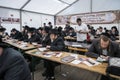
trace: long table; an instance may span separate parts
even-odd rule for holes
[[[17,40],[12,39],[10,40],[4,40],[3,42],[15,47],[24,51],[32,49],[33,49],[37,48],[33,45],[29,43],[17,41]]]
[[[87,66],[88,65],[81,64],[75,65],[71,63],[65,63],[61,61],[61,57],[62,58],[71,54],[73,53],[63,52],[62,51],[63,54],[60,58],[53,56],[50,58],[43,56],[42,53],[43,53],[45,52],[41,52],[37,49],[34,48],[37,48],[33,45],[28,43],[26,45],[28,46],[24,47],[21,47],[21,43],[19,43],[19,42],[15,40],[16,41],[12,40],[4,40],[6,41],[2,41],[8,44],[23,50],[26,52],[24,53],[34,57],[35,56],[41,58],[46,59],[57,62],[63,64],[73,66],[79,68],[80,68],[94,72],[101,74],[106,75],[106,71],[105,73],[108,64],[107,63],[103,63],[99,65],[91,67]],[[115,78],[120,79],[120,76],[118,76],[110,75],[110,76]],[[79,57],[83,57],[86,58],[86,56],[80,55],[79,56]],[[35,54],[36,52],[40,52],[41,54]],[[83,47],[81,48],[88,48],[85,46]],[[77,44],[79,43],[74,43]],[[72,44],[74,44],[73,42]],[[71,46],[71,43],[70,44]]]
[[[116,38],[120,39],[120,36],[116,36]]]
[[[77,41],[77,38],[75,37],[71,37],[67,36],[63,38],[67,41],[71,41],[72,42],[73,41]],[[116,36],[119,40],[114,41],[120,43],[120,36]],[[100,38],[97,36],[95,36],[95,38]]]
[[[67,36],[63,38],[66,40],[73,41],[77,41],[77,39],[78,38],[74,37]]]
[[[120,40],[116,40],[116,42],[120,44]]]
[[[87,52],[89,47],[90,47],[90,44],[85,43],[81,43],[75,42],[66,41],[64,42],[68,49],[71,50],[84,52]]]
[[[84,43],[74,42],[68,41],[64,41],[65,44],[69,50],[79,51],[83,52],[87,52],[89,47],[92,45],[90,44]],[[120,40],[116,40],[115,43],[116,41],[119,45],[120,44]],[[76,46],[77,45],[79,46]]]
[[[73,53],[64,52],[60,52],[64,54],[60,57],[59,58],[54,56],[50,57],[46,57],[42,54],[46,52],[41,52],[37,49],[33,49],[35,50],[26,51],[25,53],[29,55],[34,56],[45,59],[49,60],[63,64],[75,67],[84,69],[90,71],[98,73],[104,75],[106,75],[106,69],[108,64],[106,63],[102,63],[98,65],[90,67],[84,64],[80,64],[76,65],[71,63],[65,63],[61,61],[61,57],[62,58],[71,54]],[[115,78],[120,79],[120,76],[118,76],[110,75],[110,76]],[[82,55],[78,55],[78,57],[83,58],[87,58],[87,57]],[[51,52],[50,50],[49,52]],[[37,51],[37,55],[36,53]]]

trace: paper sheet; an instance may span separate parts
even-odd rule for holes
[[[78,59],[78,54],[73,54],[69,55],[75,57],[75,59]]]
[[[100,64],[100,63],[90,58],[88,60],[93,63],[96,63],[93,65],[97,65]]]
[[[39,50],[43,52],[44,51],[48,49],[44,48],[38,48]]]
[[[60,53],[55,56],[57,57],[61,57],[63,53]]]
[[[88,60],[82,62],[88,66],[93,66],[101,64],[100,63],[90,58],[88,58]]]
[[[41,54],[41,52],[35,52],[35,54]]]
[[[22,48],[26,47],[26,45],[20,45],[21,49]]]
[[[76,65],[81,63],[82,61],[79,60],[75,60],[70,63],[75,64],[76,64]]]
[[[31,43],[34,45],[39,45],[36,43]]]
[[[52,55],[44,55],[44,57],[52,57]]]
[[[44,57],[52,57],[54,54],[54,52],[48,52],[44,54]]]
[[[23,45],[27,45],[27,42],[22,42],[21,44]]]
[[[82,45],[72,45],[72,47],[82,47]]]
[[[93,66],[93,65],[86,61],[84,61],[82,62],[88,66]]]

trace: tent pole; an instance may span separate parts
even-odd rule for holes
[[[32,0],[28,0],[20,9],[21,10]]]
[[[33,11],[25,10],[21,10],[23,11],[32,13],[45,15],[53,16],[55,15],[50,14],[37,12]]]
[[[59,1],[65,4],[71,5],[69,3],[65,2],[62,0],[57,0]]]
[[[93,0],[90,0],[90,11],[92,14],[92,10]]]
[[[120,25],[120,18],[117,20],[118,26],[118,28],[119,34],[120,36]],[[118,16],[120,17],[120,10],[117,11],[117,12],[119,15]],[[120,39],[119,35],[119,41]]]
[[[29,12],[32,13],[41,14],[45,15],[54,16],[54,14],[50,14],[37,12],[33,11],[25,10],[22,9],[21,11]],[[12,8],[8,7],[0,6],[0,8],[10,9],[15,10],[19,10],[20,12],[20,9]],[[21,6],[21,8],[22,8],[22,7]]]
[[[56,16],[54,16],[54,27],[56,24]]]
[[[22,31],[22,11],[20,9],[20,31]]]
[[[32,0],[28,0],[20,9],[20,31],[22,31],[22,9]]]
[[[2,20],[0,17],[0,27],[2,23],[1,19]]]
[[[119,41],[120,39],[120,23],[118,19],[117,21],[117,25],[119,26],[117,26],[119,33]]]

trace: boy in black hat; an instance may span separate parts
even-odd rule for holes
[[[58,31],[56,29],[52,29],[50,34],[51,44],[52,45],[45,47],[51,50],[52,51],[64,51],[65,47],[64,40],[62,38],[58,36]],[[45,80],[55,80],[54,73],[55,66],[56,66],[59,64],[52,61],[46,60],[44,62],[46,70],[43,75],[44,76],[46,76]]]
[[[0,37],[0,80],[31,80],[31,75],[27,64],[24,58],[21,54],[22,53],[20,53],[17,51],[11,48],[8,48],[6,44],[5,46],[4,42],[3,44],[1,39]]]

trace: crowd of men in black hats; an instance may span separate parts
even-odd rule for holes
[[[65,46],[64,42],[63,37],[60,36],[60,33],[58,29],[52,29],[52,27],[45,26],[44,28],[40,27],[41,28],[36,29],[32,27],[26,26],[24,26],[23,29],[23,31],[21,32],[17,30],[14,27],[11,31],[11,34],[6,36],[4,36],[3,35],[4,31],[5,33],[5,28],[2,28],[0,29],[2,34],[1,33],[1,38],[6,38],[7,36],[7,39],[11,38],[13,39],[17,39],[17,40],[26,42],[31,43],[35,42],[38,43],[37,47],[46,47],[46,48],[51,50],[54,51],[64,51],[65,47]],[[59,65],[59,64],[48,60],[44,60],[44,66],[46,69],[44,73],[43,72],[43,76],[45,76],[45,80],[55,80],[54,73],[55,66]],[[30,61],[29,67],[32,72],[31,62],[31,58],[27,56],[23,56],[29,61]],[[35,66],[40,59],[38,59],[35,57],[36,58],[34,62],[35,62],[34,68]],[[18,80],[20,79],[15,79]],[[1,72],[0,74],[2,74]],[[0,77],[1,79],[1,75]]]
[[[14,28],[11,31],[10,35],[7,35],[9,34],[4,31],[7,30],[3,27],[0,27],[0,64],[0,80],[30,80],[30,72],[28,68],[28,66],[22,55],[20,55],[20,53],[10,48],[6,47],[6,45],[3,45],[2,38],[10,39],[8,38],[16,39],[20,41],[28,42],[29,43],[34,43],[32,42],[38,43],[37,47],[46,47],[46,48],[51,50],[52,51],[63,51],[65,50],[64,37],[67,36],[75,37],[77,35],[74,29],[75,28],[70,27],[70,23],[68,21],[66,25],[66,26],[63,31],[62,28],[63,27],[55,27],[54,30],[50,21],[49,26],[46,26],[46,24],[44,24],[44,27],[41,27],[37,29],[33,27],[25,26],[23,26],[22,32],[21,32]],[[95,53],[99,53],[101,54],[97,54],[100,55],[98,56],[103,55],[99,52],[106,52],[105,54],[111,56],[117,56],[118,58],[119,54],[118,56],[119,45],[113,42],[112,43],[112,39],[114,41],[118,39],[116,36],[119,36],[119,33],[116,27],[114,26],[110,29],[112,30],[106,30],[108,29],[104,28],[104,32],[102,27],[100,27],[96,30],[92,27],[88,25],[89,33],[87,33],[87,39],[89,39],[90,39],[91,35],[95,37],[100,37],[100,39],[98,40],[93,41],[92,45],[89,50],[89,53],[93,52]],[[54,73],[55,75],[54,71],[56,66],[60,65],[61,64],[52,61],[46,60],[44,60],[44,67],[46,68],[44,72],[42,74],[45,78],[45,80],[55,80]],[[39,59],[36,58],[34,67],[35,69],[35,65],[39,63]],[[24,56],[29,61],[31,62],[31,58],[32,57]],[[108,47],[110,47],[110,49],[114,49],[112,51],[108,51]],[[5,63],[9,65],[6,66],[5,64],[1,65],[1,63]],[[32,71],[31,67],[31,63],[29,65],[30,70]],[[16,75],[14,76],[10,73],[13,71],[15,72],[12,74]],[[17,61],[16,58],[19,59],[18,62],[13,61],[16,60]],[[13,65],[13,66],[8,63],[14,64],[13,63],[16,63]],[[17,72],[15,71],[21,71],[17,74],[16,74]],[[23,79],[22,79],[18,76],[22,76]],[[115,52],[118,55],[114,55]],[[101,38],[101,35],[105,35],[103,36]],[[99,48],[99,47],[101,47],[100,51]],[[105,76],[102,77],[105,79]],[[10,53],[11,55],[7,54]],[[8,55],[9,57],[6,56]],[[12,66],[13,68],[10,67]],[[78,20],[80,20],[79,18]],[[88,41],[90,40],[86,40]],[[4,56],[3,54],[4,52]],[[24,70],[23,68],[24,66]],[[22,67],[22,71],[21,69]],[[24,78],[23,76],[24,74]],[[11,59],[13,60],[10,60]],[[12,62],[9,62],[10,61]],[[6,71],[7,70],[9,71]]]

